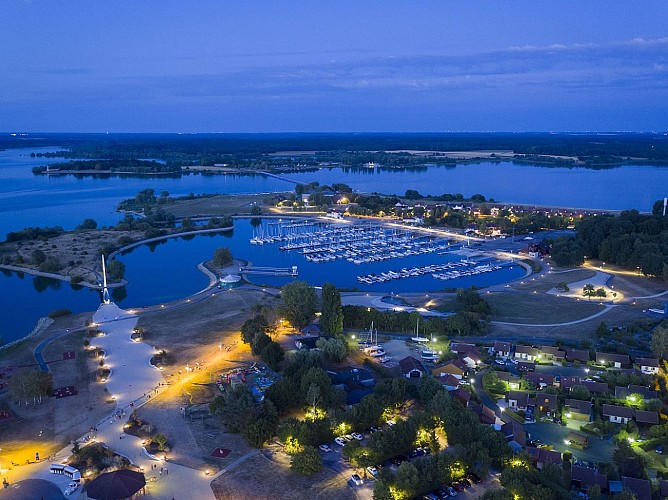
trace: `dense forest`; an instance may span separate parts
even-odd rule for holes
[[[74,160],[49,165],[49,170],[76,171],[87,171],[140,174],[179,173],[181,169],[180,165],[166,164],[155,161],[127,159],[121,160]],[[43,174],[47,172],[47,166],[33,167],[32,172],[36,174]]]
[[[144,158],[154,158],[178,166],[228,164],[240,168],[268,168],[273,165],[312,166],[321,163],[356,166],[372,161],[386,167],[407,167],[423,165],[427,163],[454,164],[455,160],[443,157],[441,151],[478,151],[501,150],[514,152],[516,161],[529,161],[543,165],[573,165],[573,160],[554,156],[575,157],[586,166],[597,167],[636,163],[668,164],[668,135],[649,133],[586,134],[510,133],[431,133],[319,134],[290,133],[286,134],[33,134],[18,136],[0,135],[0,149],[54,146],[64,148],[60,152],[39,154],[48,157],[106,160],[138,160]],[[290,151],[311,152],[305,156],[285,153]],[[424,155],[411,155],[409,151],[431,152]]]
[[[579,265],[586,258],[598,259],[610,264],[617,265],[651,276],[662,278],[668,282],[668,216],[662,216],[663,201],[657,201],[654,205],[652,215],[643,215],[634,210],[621,212],[619,216],[593,216],[584,218],[576,225],[577,233],[576,238],[558,240],[554,242],[551,254],[553,259],[560,265]]]

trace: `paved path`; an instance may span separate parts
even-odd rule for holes
[[[144,469],[147,479],[147,498],[159,499],[200,500],[215,500],[210,484],[212,478],[200,471],[149,456],[143,451],[140,439],[123,433],[123,427],[130,415],[132,410],[141,406],[169,386],[163,384],[161,372],[148,363],[155,351],[147,344],[131,341],[131,335],[138,317],[111,304],[101,304],[93,319],[97,326],[106,335],[94,338],[92,344],[105,350],[107,362],[113,372],[106,383],[110,394],[114,396],[117,404],[116,409],[108,416],[97,422],[91,422],[91,427],[96,427],[95,439],[127,458],[136,466]],[[52,462],[63,462],[71,453],[71,444],[58,451],[52,460],[15,468],[13,472],[13,482],[28,478],[42,478],[56,483],[64,489],[69,481],[65,478],[52,475],[48,471]],[[80,443],[90,436],[86,435],[79,438]]]

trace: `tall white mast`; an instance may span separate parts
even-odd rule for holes
[[[108,289],[107,286],[106,271],[104,255],[101,256],[102,261],[103,279],[103,302],[104,304],[108,304],[111,302]]]

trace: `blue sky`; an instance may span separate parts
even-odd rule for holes
[[[668,1],[587,1],[363,1],[121,1],[72,0],[67,2],[2,0],[0,36],[0,131],[163,132],[389,131],[566,131],[668,130]]]

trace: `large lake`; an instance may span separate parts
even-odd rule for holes
[[[289,174],[290,178],[303,183],[317,181],[324,185],[342,181],[358,191],[402,194],[407,189],[415,189],[424,194],[462,193],[467,196],[477,193],[510,203],[539,204],[606,209],[636,208],[648,212],[654,201],[664,196],[668,180],[668,168],[645,166],[628,166],[603,170],[551,168],[504,162],[393,171],[326,169],[318,171]],[[61,161],[57,159],[31,158],[30,152],[52,151],[58,148],[0,150],[0,237],[4,238],[8,232],[32,226],[61,225],[70,230],[88,216],[105,225],[115,224],[122,216],[114,210],[118,203],[145,188],[169,191],[174,197],[191,193],[250,193],[288,191],[295,187],[292,183],[262,176],[214,176],[192,175],[174,178],[160,177],[141,178],[117,177],[36,176],[30,171],[33,166]],[[294,252],[281,252],[274,248],[256,247],[248,244],[251,228],[247,222],[240,222],[232,234],[195,238],[189,241],[177,239],[152,247],[141,247],[122,257],[127,266],[126,275],[130,282],[118,303],[127,307],[159,303],[194,293],[206,285],[206,278],[194,268],[197,263],[208,259],[217,246],[229,246],[235,255],[248,259],[259,265],[299,265],[300,277],[316,284],[331,280],[342,286],[364,288],[354,281],[354,276],[376,272],[375,264],[357,266],[341,261],[324,264],[309,263]],[[100,296],[91,290],[74,290],[70,285],[4,272],[0,279],[0,313],[4,319],[0,334],[7,342],[29,333],[38,318],[55,309],[66,307],[75,311],[93,310]],[[395,291],[433,289],[437,287],[420,277],[372,286],[372,290]],[[460,285],[501,283],[514,277],[511,270],[504,270],[474,278]],[[379,263],[384,270],[435,262],[435,256],[430,255]],[[280,284],[280,280],[265,278],[269,284]]]

